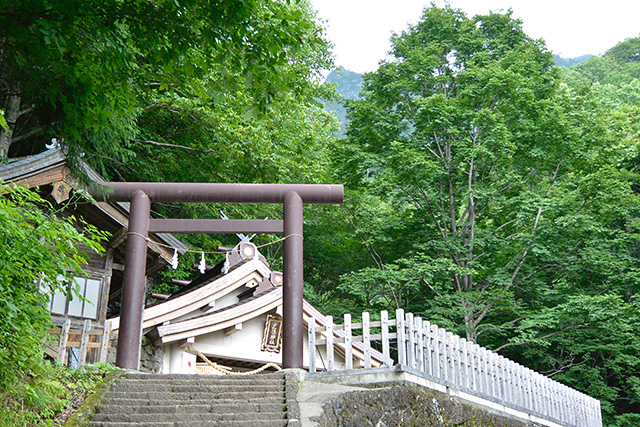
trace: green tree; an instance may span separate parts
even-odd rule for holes
[[[0,155],[11,146],[11,155],[40,151],[51,136],[63,139],[72,161],[83,153],[84,160],[113,180],[219,182],[326,182],[326,150],[336,125],[315,98],[332,96],[329,88],[321,86],[319,71],[332,65],[327,43],[307,1],[221,1],[101,2],[74,0],[53,2],[16,1],[0,13],[0,38],[6,58],[0,64],[4,73],[0,99],[10,126],[0,134]],[[185,217],[218,217],[217,206],[155,206],[159,215]],[[271,217],[281,214],[270,207],[224,207],[228,215]],[[206,248],[220,243],[211,238],[188,236],[193,245]]]
[[[617,44],[606,52],[604,56],[610,57],[620,63],[636,63],[640,62],[640,36],[635,38],[629,38],[624,41]]]
[[[601,399],[607,421],[616,426],[637,418],[637,361],[628,355],[636,353],[635,326],[617,318],[634,312],[638,290],[638,224],[637,164],[639,135],[638,84],[628,70],[610,58],[577,64],[567,73],[558,70],[541,41],[529,39],[509,13],[468,18],[458,9],[427,7],[419,23],[392,39],[394,60],[382,63],[377,72],[366,75],[361,99],[351,102],[348,138],[337,150],[338,172],[358,195],[349,211],[349,221],[358,225],[351,242],[360,240],[362,249],[371,254],[368,264],[342,275],[336,293],[360,308],[404,308]],[[608,328],[616,332],[601,339],[589,339]],[[598,74],[612,80],[599,81]]]
[[[213,102],[241,90],[250,100],[249,111],[264,112],[285,94],[304,92],[309,86],[309,51],[326,44],[320,37],[321,32],[304,1],[175,1],[137,2],[74,0],[50,2],[39,0],[20,0],[5,4],[0,12],[0,107],[4,110],[9,129],[0,130],[0,160],[13,153],[28,153],[35,143],[48,142],[52,136],[66,144],[73,159],[83,151],[95,166],[126,157],[128,141],[140,135],[139,120],[141,112],[162,107],[161,101],[170,93],[188,97],[205,97]]]
[[[8,186],[0,184],[0,271],[0,370],[0,392],[5,392],[25,378],[33,367],[42,363],[42,353],[49,338],[47,330],[51,325],[51,319],[46,302],[57,288],[72,293],[73,276],[84,276],[81,266],[86,263],[87,254],[80,249],[84,247],[89,251],[101,252],[103,248],[99,243],[105,236],[78,218],[59,219],[56,210],[35,192],[18,186]],[[81,226],[85,231],[77,231],[75,226]]]
[[[444,297],[439,303],[444,309],[456,302],[457,311],[445,314],[451,322],[463,324],[467,338],[475,340],[480,332],[479,327],[493,309],[504,304],[517,281],[533,245],[546,199],[561,173],[563,129],[557,125],[561,108],[552,101],[558,82],[552,57],[541,42],[529,38],[510,15],[493,14],[470,19],[457,9],[432,7],[425,10],[421,21],[407,31],[392,38],[394,61],[384,62],[377,72],[366,75],[362,99],[352,103],[348,146],[358,154],[359,183],[377,194],[399,220],[404,230],[402,238],[388,243],[404,247],[403,257],[397,260],[395,270],[404,271],[403,281],[412,283],[411,294],[394,300],[411,300],[425,290]],[[495,261],[509,259],[509,263]]]

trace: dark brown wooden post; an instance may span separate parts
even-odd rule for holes
[[[303,334],[304,330],[303,321],[303,202],[300,196],[294,192],[290,192],[285,196],[283,205],[284,231],[283,268],[283,353],[282,358],[283,368],[303,368]]]
[[[148,227],[150,216],[150,198],[143,192],[139,190],[131,196],[131,209],[128,232],[128,238],[126,254],[126,260],[121,301],[121,318],[117,349],[116,365],[121,368],[138,370],[139,366],[144,302]]]

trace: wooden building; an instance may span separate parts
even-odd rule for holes
[[[109,240],[103,243],[104,252],[100,255],[88,250],[89,262],[84,268],[86,275],[75,279],[85,300],[77,298],[68,298],[65,292],[57,292],[52,296],[49,305],[53,323],[60,327],[67,321],[72,330],[84,328],[85,320],[90,320],[92,330],[102,330],[106,321],[108,304],[119,302],[123,279],[129,210],[129,203],[109,203],[92,201],[85,197],[76,197],[74,203],[64,204],[71,196],[84,194],[83,187],[71,176],[64,153],[60,148],[54,148],[39,154],[20,159],[10,159],[9,163],[0,167],[0,181],[18,183],[36,189],[42,197],[52,202],[56,206],[65,206],[59,215],[80,217],[100,230],[107,231],[111,236]],[[171,235],[158,233],[149,235],[147,267],[147,276],[167,266],[171,261],[174,247],[183,252],[188,248],[185,244]],[[91,180],[98,183],[104,181],[97,173],[85,164],[80,163]],[[89,350],[88,362],[97,361],[97,351]],[[55,349],[52,356],[57,357]]]

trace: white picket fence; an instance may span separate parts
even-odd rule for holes
[[[396,311],[396,320],[389,319],[386,311],[381,312],[381,321],[369,322],[369,313],[362,313],[362,323],[352,324],[350,315],[345,315],[344,325],[334,325],[330,317],[324,322],[326,326],[318,325],[316,319],[309,320],[310,372],[317,372],[316,356],[320,347],[325,347],[327,362],[324,367],[327,371],[335,370],[334,353],[336,345],[340,345],[345,357],[346,369],[352,368],[351,354],[354,350],[364,354],[364,368],[373,368],[372,359],[382,361],[381,367],[391,367],[396,363],[417,371],[429,379],[452,389],[480,397],[519,411],[566,426],[587,427],[602,427],[602,421],[599,401],[456,335],[400,309]],[[374,350],[371,346],[371,341],[379,341],[381,351]],[[362,330],[362,336],[352,336],[352,330]],[[397,355],[397,362],[390,357],[394,348]],[[371,328],[379,329],[379,333],[372,335]]]

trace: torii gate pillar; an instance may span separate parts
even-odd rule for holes
[[[141,345],[146,264],[147,238],[151,222],[156,221],[153,226],[154,232],[183,232],[187,229],[208,234],[238,232],[274,233],[274,221],[264,221],[262,226],[253,221],[182,220],[150,220],[150,202],[181,203],[283,203],[283,225],[282,232],[284,236],[283,277],[283,368],[303,368],[303,203],[335,204],[343,202],[343,187],[339,185],[176,183],[124,183],[106,182],[101,184],[114,191],[110,193],[103,188],[91,190],[92,195],[97,198],[114,202],[131,201],[131,207],[122,298],[121,323],[118,341],[116,365],[126,369],[138,369]],[[235,227],[228,227],[231,221]]]
[[[137,370],[139,366],[142,334],[142,321],[145,298],[145,281],[148,231],[151,204],[148,196],[141,191],[136,191],[131,198],[128,234],[125,262],[125,268],[121,302],[121,319],[117,346],[116,365],[120,367]]]
[[[303,364],[303,327],[302,323],[303,315],[303,201],[297,193],[291,192],[285,196],[283,207],[284,230],[283,267],[283,347],[282,359],[283,367],[290,368],[301,368]],[[288,325],[286,319],[294,319],[293,323],[289,320]]]

